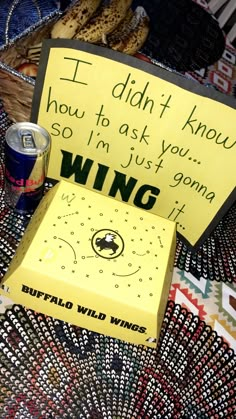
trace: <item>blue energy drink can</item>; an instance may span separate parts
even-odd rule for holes
[[[8,129],[5,138],[5,199],[6,203],[17,212],[22,214],[33,213],[43,196],[45,180],[46,178],[49,160],[51,141],[49,133],[43,128],[36,124],[29,122],[21,122],[11,125]]]

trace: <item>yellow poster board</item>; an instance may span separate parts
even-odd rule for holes
[[[178,234],[194,249],[201,245],[234,201],[236,196],[236,178],[235,163],[236,159],[235,108],[235,101],[214,90],[200,85],[183,77],[132,57],[101,47],[77,41],[57,39],[44,41],[33,99],[31,121],[39,124],[48,130],[52,139],[52,150],[50,159],[48,177],[58,180],[63,179],[83,185],[87,188],[151,212],[176,222]]]

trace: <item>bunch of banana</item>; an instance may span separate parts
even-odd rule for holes
[[[51,31],[51,38],[66,38],[71,39],[89,20],[93,15],[99,6],[102,0],[77,0],[68,10],[54,25]]]
[[[149,18],[145,10],[142,6],[138,6],[135,10],[129,9],[129,10],[125,18],[111,34],[107,36],[106,41],[108,47],[115,50],[131,55],[136,54],[141,48],[146,40],[149,33]]]
[[[135,55],[142,46],[147,38],[149,31],[149,18],[144,8],[139,5],[133,12],[132,7],[132,0],[76,0],[56,22],[53,26],[50,34],[51,38],[57,38],[76,39],[104,46],[131,55]],[[38,43],[37,45],[33,45],[28,48],[25,58],[28,63],[28,69],[25,63],[24,71],[31,71],[30,67],[30,63],[34,64],[34,74],[35,72],[35,66],[38,65],[41,51],[42,43]]]
[[[102,0],[99,7],[95,13],[83,28],[78,31],[73,38],[77,39],[92,43],[97,43],[101,41],[118,26],[123,19],[124,19],[129,8],[131,6],[132,0]]]
[[[54,26],[51,32],[51,37],[69,38],[78,39],[87,42],[97,44],[101,44],[108,47],[128,54],[133,55],[139,50],[144,43],[149,32],[149,19],[144,8],[139,5],[133,12],[131,8],[133,0],[78,0],[73,6],[69,8],[67,12]],[[73,36],[68,36],[71,27],[72,28]],[[79,18],[83,14],[83,19]]]

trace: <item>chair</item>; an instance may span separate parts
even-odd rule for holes
[[[232,43],[235,41],[236,37],[236,23],[230,21],[233,17],[233,15],[236,11],[236,1],[234,0],[210,0],[208,4],[208,6],[210,10],[216,17],[218,21],[221,28],[225,27],[224,29],[226,33],[228,40]]]

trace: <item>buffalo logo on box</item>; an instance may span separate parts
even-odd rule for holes
[[[122,253],[124,249],[124,243],[123,239],[118,232],[114,231],[110,229],[101,229],[94,234],[91,241],[93,249],[98,256],[108,259],[112,259],[120,256]]]

